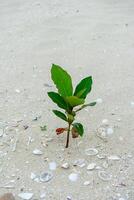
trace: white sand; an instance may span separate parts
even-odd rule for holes
[[[73,200],[119,200],[120,198],[134,200],[134,123],[134,107],[132,103],[134,100],[134,0],[71,0],[73,1],[59,0],[0,0],[0,122],[5,121],[9,123],[7,127],[12,127],[12,130],[6,130],[8,136],[4,138],[0,136],[0,170],[0,187],[11,180],[15,180],[15,183],[10,184],[16,187],[12,189],[0,188],[0,194],[10,191],[16,195],[16,199],[19,199],[18,195],[21,191],[34,193],[33,199],[40,199],[41,192],[46,192],[46,200],[66,200],[67,196],[71,196]],[[64,126],[63,122],[55,118],[50,110],[55,108],[47,96],[47,91],[54,89],[44,86],[44,84],[53,84],[50,80],[50,69],[51,63],[55,63],[64,67],[73,75],[75,85],[83,76],[92,75],[94,80],[94,86],[91,94],[88,98],[87,102],[99,98],[104,99],[102,103],[93,108],[88,111],[82,111],[78,118],[85,126],[85,135],[83,139],[71,140],[69,149],[63,151],[66,137],[64,136],[57,137],[54,130],[55,128]],[[57,162],[57,169],[53,172],[53,178],[50,182],[44,183],[38,183],[30,179],[31,172],[38,174],[48,171],[48,162]],[[95,147],[99,150],[99,154],[116,155],[122,158],[118,161],[110,161],[107,169],[102,167],[106,159],[102,160],[98,159],[97,156],[90,157],[85,155],[85,149]],[[109,137],[107,142],[102,141],[95,133],[100,124],[103,119],[108,119],[110,126],[114,127],[114,133]],[[108,173],[112,174],[112,179],[106,182],[102,181],[97,175],[99,170],[95,169],[88,175],[85,167],[90,163],[95,163]],[[79,158],[84,158],[86,165],[84,168],[77,167],[73,167],[72,163]],[[78,180],[71,183],[67,176],[72,173],[78,173]],[[43,147],[41,142],[47,139],[45,135],[52,138],[47,147]],[[62,169],[58,166],[67,161],[70,165],[70,169]],[[44,153],[40,156],[31,154],[34,149],[39,149]],[[15,143],[16,137],[18,140],[16,151],[12,152],[12,148],[11,143]],[[42,125],[47,125],[47,132],[41,132],[39,126]],[[13,127],[13,122],[18,120],[22,120],[17,128]],[[35,139],[27,146],[29,136]],[[36,121],[31,121],[37,116],[42,116]],[[88,186],[84,184],[85,180],[91,182]],[[29,125],[28,129],[24,130],[23,125]],[[44,161],[47,156],[49,161]],[[82,142],[78,147],[78,142]],[[5,156],[2,152],[7,153]],[[2,142],[6,139],[6,143]]]

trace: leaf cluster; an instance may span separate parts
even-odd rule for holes
[[[57,65],[53,64],[52,63],[51,73],[51,77],[58,91],[59,92],[52,92],[54,91],[48,92],[48,95],[54,103],[56,103],[58,107],[64,110],[64,113],[58,110],[53,110],[53,113],[58,117],[65,121],[74,128],[75,128],[79,135],[82,136],[83,136],[84,130],[83,125],[77,122],[74,123],[77,112],[83,109],[88,106],[93,106],[97,103],[96,102],[88,103],[90,104],[85,104],[85,100],[88,94],[91,92],[93,80],[92,82],[92,76],[89,76],[81,80],[78,84],[74,90],[73,88],[72,79],[70,75],[61,67]],[[77,109],[74,108],[78,106],[81,106]]]

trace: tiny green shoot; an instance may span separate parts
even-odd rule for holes
[[[91,106],[91,107],[96,105],[96,102],[92,102],[87,104],[85,104],[85,100],[87,96],[91,91],[92,87],[92,76],[89,76],[81,80],[76,87],[74,91],[73,88],[72,79],[71,77],[63,68],[57,65],[53,64],[52,63],[51,73],[51,77],[58,91],[59,92],[48,92],[48,95],[51,99],[59,108],[64,110],[64,113],[58,110],[53,110],[53,113],[58,117],[65,121],[68,124],[66,128],[60,128],[56,129],[56,131],[57,135],[58,135],[66,131],[67,133],[66,147],[67,149],[69,145],[70,131],[72,134],[72,138],[76,138],[80,135],[82,137],[84,133],[84,129],[82,124],[77,122],[75,122],[75,120],[77,113],[86,107]]]

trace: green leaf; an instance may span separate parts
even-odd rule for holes
[[[66,115],[63,113],[57,110],[53,110],[53,113],[60,118],[65,121],[68,121]]]
[[[80,123],[73,123],[72,126],[77,130],[78,134],[82,137],[84,133],[84,129],[82,124]]]
[[[57,88],[60,95],[65,97],[68,96],[72,96],[73,92],[72,80],[70,75],[63,69],[60,66],[53,64],[51,70],[51,77],[55,84]]]
[[[63,97],[61,97],[58,93],[54,92],[48,92],[48,96],[52,99],[53,102],[57,104],[60,108],[62,108],[66,110],[68,109],[68,106]]]
[[[98,103],[96,102],[91,102],[91,103],[83,105],[78,109],[74,112],[77,112],[85,108],[86,107],[91,106],[91,107],[96,105]]]
[[[91,90],[92,86],[92,77],[90,76],[88,77],[87,77],[82,80],[81,81],[76,87],[74,94],[74,96],[78,96],[77,97],[85,99],[87,95]]]
[[[88,104],[83,105],[87,107],[88,106],[94,106],[98,103],[96,102],[92,102]]]
[[[67,102],[73,107],[83,104],[84,104],[85,100],[83,99],[81,99],[75,96],[68,96],[70,97],[66,97],[65,100]]]

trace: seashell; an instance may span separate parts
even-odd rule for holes
[[[50,172],[44,172],[46,173],[42,173],[40,176],[40,181],[42,182],[46,182],[50,181],[53,177],[53,174]]]
[[[108,125],[108,119],[104,119],[103,118],[102,123]]]
[[[17,195],[19,196],[17,197],[21,197],[20,198],[25,200],[29,200],[33,197],[33,193],[21,193]]]
[[[33,154],[36,155],[42,155],[44,153],[40,150],[38,149],[34,149],[36,150],[33,150]]]
[[[84,184],[85,186],[90,185],[91,182],[89,181],[85,181]]]
[[[69,196],[67,196],[67,200],[71,200],[73,199]]]
[[[113,176],[104,171],[98,171],[98,176],[101,180],[106,181],[110,181],[112,177]]]
[[[52,170],[56,170],[57,165],[56,162],[50,162],[49,165],[49,169]]]
[[[96,156],[100,159],[105,159],[106,157],[106,155],[104,154],[100,155],[98,155]]]
[[[78,174],[74,173],[71,173],[68,178],[69,178],[70,181],[75,182],[76,182],[78,178]]]
[[[37,177],[37,175],[35,173],[31,172],[31,176],[30,176],[32,180],[36,179]]]
[[[43,199],[46,197],[46,193],[44,192],[43,191],[40,195],[40,198]]]
[[[113,160],[116,161],[120,160],[120,157],[115,155],[112,155],[108,157],[109,160]]]
[[[69,167],[69,163],[63,163],[61,167],[65,169],[68,169]]]
[[[98,154],[98,150],[94,148],[89,148],[85,150],[85,154],[90,156],[94,156]]]
[[[111,127],[107,128],[107,135],[110,135],[114,133],[114,132],[113,128],[109,128]]]
[[[96,163],[91,163],[87,166],[87,170],[92,170],[96,167]]]
[[[79,160],[75,160],[73,164],[73,166],[78,166],[82,168],[83,167],[86,165],[85,162],[85,160],[83,159],[77,159]]]
[[[105,168],[109,168],[107,167],[109,166],[107,161],[106,160],[103,164],[104,169]]]

